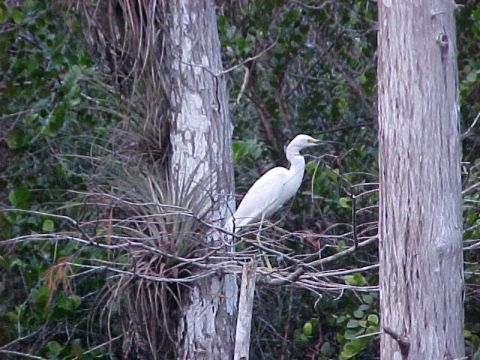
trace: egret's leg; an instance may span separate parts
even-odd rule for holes
[[[265,214],[262,214],[261,220],[260,221],[259,228],[257,234],[257,242],[260,243],[261,243],[261,232],[263,224],[265,218]],[[266,266],[269,270],[272,270],[272,266],[268,258],[268,254],[265,254],[265,252],[262,253],[264,259],[266,260],[264,261]]]
[[[227,241],[228,239],[227,248],[227,252],[232,253],[236,252],[235,251],[235,236],[229,235],[228,236]],[[235,224],[235,219],[233,219],[233,225],[231,231],[234,235],[236,231]]]
[[[257,234],[257,241],[261,242],[260,241],[260,234],[262,229],[263,221],[264,223],[265,214],[262,214],[262,216],[259,224],[259,228]]]

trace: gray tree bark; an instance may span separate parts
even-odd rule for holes
[[[382,0],[379,4],[379,60],[378,65],[380,196],[380,280],[382,325],[384,332],[381,337],[381,359],[410,359],[455,359],[464,356],[462,291],[463,276],[461,198],[459,118],[454,11],[454,0],[406,0],[402,1]]]
[[[167,77],[164,85],[167,91],[172,111],[170,138],[171,148],[171,172],[184,187],[184,191],[193,191],[205,201],[204,208],[208,209],[208,219],[212,224],[220,226],[221,219],[227,217],[229,205],[232,210],[235,205],[232,196],[234,189],[231,149],[232,128],[228,107],[226,84],[223,76],[218,74],[222,72],[220,46],[213,0],[170,0],[166,3],[167,35],[164,50]],[[212,276],[192,284],[178,327],[178,359],[229,359],[233,357],[235,324],[237,304],[237,285],[233,275]],[[204,241],[214,241],[214,235]]]

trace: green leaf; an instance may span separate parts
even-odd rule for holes
[[[311,336],[313,331],[313,327],[311,322],[307,322],[304,324],[303,331],[304,335],[307,336]]]
[[[345,339],[344,335],[342,333],[338,332],[337,332],[335,337],[337,342],[340,343],[342,343]]]
[[[69,105],[72,107],[78,106],[81,103],[81,99],[79,98],[74,98],[69,100]]]
[[[476,9],[472,12],[473,16],[473,19],[476,21],[480,21],[480,9]]]
[[[263,150],[262,144],[256,141],[251,139],[246,139],[248,140],[234,141],[232,145],[233,155],[234,162],[243,161],[247,159],[255,160],[261,157]]]
[[[377,325],[371,325],[367,327],[366,332],[368,334],[372,334],[378,332],[379,328],[379,326]]]
[[[22,130],[16,129],[12,129],[8,134],[6,138],[6,140],[7,146],[11,149],[18,149],[25,145],[27,142],[25,134]]]
[[[353,350],[355,349],[346,348],[341,351],[339,359],[342,360],[346,360],[350,359],[356,355],[357,355],[358,351]]]
[[[35,112],[30,112],[22,119],[23,123],[27,125],[32,125],[34,122],[39,116],[39,114]]]
[[[67,300],[68,306],[68,310],[73,311],[79,307],[81,303],[81,298],[78,296],[74,294],[73,294],[69,296]]]
[[[7,12],[7,11],[3,4],[0,4],[0,23],[2,23],[6,20],[8,15]]]
[[[363,294],[362,297],[363,301],[367,304],[372,304],[374,300],[374,297],[372,295],[368,294]]]
[[[363,315],[365,315],[363,311],[361,310],[356,310],[353,312],[353,316],[354,316],[358,319],[364,318],[363,317]]]
[[[368,323],[375,325],[378,325],[379,323],[379,319],[377,315],[375,314],[372,314],[368,315],[367,319]]]
[[[359,326],[359,322],[356,320],[352,319],[350,320],[349,320],[347,324],[347,328],[351,329],[358,328]]]
[[[17,313],[13,312],[14,311],[10,311],[6,313],[5,313],[4,317],[8,322],[12,323],[16,323],[18,318]]]
[[[365,74],[362,73],[359,77],[359,82],[362,86],[363,85],[367,82],[367,78],[366,78]]]
[[[300,15],[299,11],[296,9],[292,9],[286,13],[284,19],[284,21],[285,25],[289,25],[298,19],[299,19]]]
[[[358,340],[353,340],[351,341],[345,345],[340,355],[340,359],[349,359],[357,355],[364,348],[364,344],[362,341]]]
[[[42,230],[45,232],[52,232],[54,229],[54,222],[50,219],[46,219],[45,221],[44,219],[42,226]]]
[[[322,354],[326,356],[330,356],[333,355],[334,351],[334,350],[330,344],[329,342],[325,342],[322,346],[320,351],[321,351]]]
[[[280,43],[276,43],[278,44],[272,49],[272,53],[274,56],[281,57],[286,53],[286,49],[284,45]]]
[[[470,225],[473,225],[477,219],[478,215],[475,210],[474,211],[468,212],[466,218],[466,223]]]
[[[466,78],[466,81],[471,83],[475,83],[477,78],[477,73],[474,71],[473,71],[469,73]]]
[[[27,264],[23,261],[22,260],[17,258],[18,259],[13,260],[10,264],[10,269],[14,269],[16,268],[21,269],[25,269],[27,266]]]
[[[39,218],[34,216],[28,216],[25,222],[33,227],[37,227],[40,223]]]
[[[60,130],[64,124],[66,119],[67,113],[67,105],[65,102],[61,102],[55,110],[53,114],[48,120],[47,125],[48,123],[48,129],[53,133],[54,133]]]
[[[345,339],[347,340],[351,340],[355,338],[360,335],[364,334],[365,330],[362,328],[357,328],[353,329],[353,328],[351,329],[347,329],[344,334]]]
[[[32,289],[31,294],[33,302],[37,305],[38,308],[42,308],[46,305],[49,298],[50,292],[49,288],[45,285],[43,285],[38,288],[36,288]]]
[[[81,340],[77,338],[78,339],[74,339],[72,343],[72,354],[76,356],[77,358],[81,358],[81,355],[82,357],[84,351],[81,345]]]
[[[20,186],[10,192],[8,198],[11,204],[15,207],[21,209],[27,209],[30,207],[30,203],[31,193],[26,187]]]
[[[355,274],[353,275],[348,275],[344,277],[346,284],[356,286],[366,285],[367,283],[364,277],[360,274]]]
[[[309,341],[308,337],[306,335],[302,333],[300,335],[300,341],[306,342]]]
[[[346,320],[346,317],[343,315],[342,315],[338,317],[337,317],[336,322],[339,326],[340,325]]]
[[[64,293],[60,293],[57,297],[57,308],[65,311],[70,313],[77,309],[78,307],[81,303],[81,298],[78,296],[74,294],[67,296],[66,297]]]
[[[11,13],[11,17],[13,21],[17,24],[18,24],[22,21],[24,17],[23,13],[16,9],[14,9]]]
[[[343,197],[339,199],[339,205],[343,208],[351,209],[351,199],[346,197]]]
[[[224,16],[218,16],[217,21],[217,25],[220,32],[224,32],[226,30],[228,22],[227,23],[227,18]]]
[[[57,358],[60,354],[62,352],[63,348],[58,342],[54,341],[51,341],[46,344],[47,349],[47,356],[50,358]]]
[[[370,305],[365,304],[361,304],[358,309],[362,311],[365,311],[369,309],[370,307]]]

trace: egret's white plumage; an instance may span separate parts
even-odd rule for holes
[[[244,197],[233,216],[225,223],[225,229],[231,232],[236,231],[241,228],[256,220],[261,220],[269,216],[277,210],[286,202],[295,195],[301,184],[304,175],[305,167],[305,158],[299,153],[302,149],[324,143],[307,135],[301,134],[295,137],[288,145],[286,151],[286,156],[290,163],[290,168],[276,167],[268,171],[255,182]]]

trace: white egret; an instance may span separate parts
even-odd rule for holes
[[[286,149],[286,157],[290,163],[290,168],[276,167],[268,171],[253,184],[244,197],[232,217],[228,219],[225,225],[225,229],[230,232],[237,231],[241,228],[256,220],[261,220],[263,223],[264,218],[271,215],[296,194],[301,184],[304,175],[305,167],[305,158],[299,153],[302,149],[318,145],[324,143],[332,143],[334,142],[318,140],[304,134],[299,134],[289,144]]]

